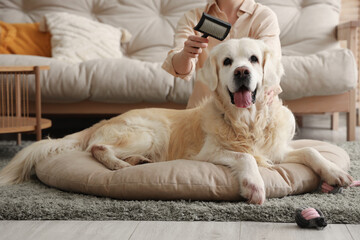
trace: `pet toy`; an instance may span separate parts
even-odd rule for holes
[[[304,208],[300,208],[296,209],[295,218],[295,220],[298,226],[302,228],[316,228],[321,230],[322,229],[327,226],[327,223],[325,218],[323,214],[320,210],[314,208],[306,207]],[[326,193],[330,193],[334,194],[343,192],[343,187],[337,186],[332,186],[324,182],[323,182],[320,187],[321,192]],[[356,180],[358,181],[353,181],[351,185],[348,186],[350,187],[355,187],[360,186],[360,181]]]
[[[295,220],[298,226],[302,228],[316,228],[320,230],[321,230],[328,225],[325,218],[323,214],[320,210],[314,208],[306,207],[304,208],[300,208],[296,209],[295,218]]]
[[[328,184],[325,182],[323,182],[320,187],[321,192],[326,193],[334,193],[332,194],[338,193],[342,193],[343,191],[343,187],[337,186],[332,186]],[[350,187],[355,187],[360,186],[360,181],[356,180],[358,181],[353,181],[351,185],[348,186]]]

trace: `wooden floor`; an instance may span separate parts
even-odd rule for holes
[[[45,239],[58,240],[65,240],[69,239],[80,240],[105,239],[110,240],[114,239],[121,240],[196,240],[200,239],[209,240],[217,239],[232,240],[250,240],[265,239],[288,240],[360,240],[360,225],[329,225],[322,230],[312,229],[302,229],[291,223],[270,223],[248,222],[164,222],[110,221],[4,221],[0,221],[0,239],[19,240],[32,239],[41,240]]]
[[[61,240],[71,239],[78,240],[105,239],[110,240],[115,239],[120,240],[124,239],[135,240],[170,240],[174,239],[185,240],[202,239],[206,240],[219,239],[230,240],[234,239],[241,240],[255,240],[259,239],[264,240],[268,239],[287,240],[360,240],[360,225],[330,224],[324,230],[308,229],[301,229],[294,223],[270,223],[248,222],[169,222],[125,221],[0,221],[0,239],[19,240],[33,239],[40,240],[44,239]],[[304,116],[303,123],[303,128],[298,129],[297,139],[316,139],[330,142],[341,143],[346,141],[345,117],[341,114],[339,131],[330,131],[330,118],[328,115]],[[357,141],[360,141],[360,129],[358,126],[356,132]]]

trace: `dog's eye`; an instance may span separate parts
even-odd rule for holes
[[[259,62],[258,58],[254,55],[253,54],[250,58],[250,62],[253,63],[258,63]]]
[[[233,60],[229,58],[225,58],[225,60],[223,62],[224,66],[227,66],[232,64]]]

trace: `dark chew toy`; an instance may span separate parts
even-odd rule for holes
[[[321,192],[326,193],[333,193],[331,194],[342,193],[343,191],[343,187],[337,186],[332,186],[328,184],[325,182],[324,181],[321,185]]]
[[[320,187],[321,192],[326,193],[333,193],[331,194],[342,193],[344,189],[344,188],[340,186],[332,186],[328,184],[325,182],[323,182]],[[356,180],[352,182],[348,187],[356,187],[360,186],[360,181],[358,180]]]
[[[312,208],[304,207],[306,208],[300,208],[296,209],[296,211],[295,220],[298,226],[302,228],[316,228],[320,230],[327,226],[327,223],[325,218],[323,214],[320,210]]]
[[[198,31],[202,33],[203,33],[202,37],[206,38],[210,36],[217,39],[221,41],[225,39],[230,31],[231,27],[231,24],[227,22],[223,21],[208,14],[204,13],[203,13],[201,18],[199,22],[194,28],[194,30]]]

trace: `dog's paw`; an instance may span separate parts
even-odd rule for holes
[[[245,177],[240,180],[240,195],[245,198],[249,200],[247,201],[252,204],[258,204],[260,205],[264,203],[266,198],[265,191],[264,183],[260,175],[260,180],[258,176],[257,178]]]
[[[113,160],[109,161],[108,165],[107,165],[110,170],[117,170],[128,167],[131,167],[132,165],[120,159],[116,159],[118,158],[114,159],[111,159]]]
[[[149,159],[143,156],[139,155],[137,156],[131,156],[123,160],[126,162],[132,165],[137,165],[149,163],[151,163],[153,162]]]
[[[119,159],[120,160],[113,160],[113,161],[108,163],[107,165],[106,163],[106,167],[110,169],[111,170],[118,170],[126,167],[130,167],[131,166],[130,164],[123,161]]]
[[[94,158],[111,170],[118,170],[126,167],[130,167],[132,165],[122,160],[117,158],[114,154],[107,146],[103,145],[95,145],[91,147],[91,152]]]
[[[330,185],[336,186],[334,185],[345,187],[349,186],[353,181],[353,178],[346,172],[334,164],[335,165],[331,165],[327,170],[322,171],[321,169],[320,174],[320,175],[323,180]]]

